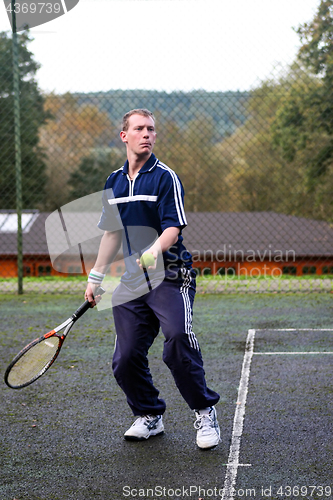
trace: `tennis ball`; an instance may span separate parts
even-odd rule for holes
[[[147,268],[150,266],[154,266],[155,264],[155,260],[154,256],[150,253],[145,253],[141,256],[140,261],[141,265],[145,268]]]

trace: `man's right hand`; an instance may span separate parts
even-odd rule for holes
[[[85,300],[87,300],[90,302],[91,306],[91,307],[95,307],[97,305],[101,298],[101,295],[95,295],[97,287],[100,286],[92,283],[88,283],[87,286],[85,293]]]

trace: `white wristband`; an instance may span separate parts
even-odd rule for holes
[[[91,283],[99,285],[101,284],[105,276],[105,274],[103,274],[93,269],[92,269],[89,274],[88,278],[88,282]]]

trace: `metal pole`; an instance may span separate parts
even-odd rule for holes
[[[18,280],[18,294],[23,294],[23,256],[22,233],[22,190],[21,167],[21,141],[20,118],[20,100],[19,77],[18,48],[18,43],[16,25],[15,0],[11,0],[12,16],[12,25],[13,35],[12,39],[13,59],[13,79],[14,101],[14,123],[15,161],[16,183],[16,199],[17,221],[17,258]]]

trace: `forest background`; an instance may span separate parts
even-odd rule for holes
[[[131,108],[146,107],[153,111],[157,120],[158,139],[155,154],[179,174],[185,187],[187,212],[218,212],[269,211],[329,221],[333,221],[333,11],[333,0],[322,0],[313,20],[296,28],[301,44],[295,61],[289,66],[281,69],[279,76],[264,81],[254,89],[242,92],[210,92],[202,90],[168,92],[149,90],[111,90],[107,92],[86,93],[46,94],[39,89],[36,76],[39,66],[29,48],[31,37],[28,30],[19,35],[19,62],[21,121],[23,208],[51,211],[74,199],[101,190],[108,175],[124,163],[125,151],[119,137],[122,115]],[[0,38],[0,209],[15,209],[15,156],[14,143],[12,54],[11,35],[2,31]]]

